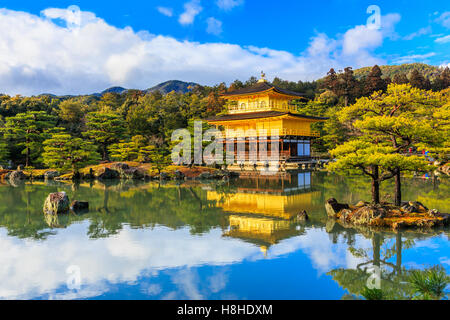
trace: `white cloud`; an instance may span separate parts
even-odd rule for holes
[[[436,20],[436,22],[440,23],[443,26],[447,28],[450,28],[450,11],[449,11],[442,13]]]
[[[218,7],[226,11],[228,11],[236,7],[244,4],[244,0],[217,0],[216,3]]]
[[[179,19],[179,23],[183,25],[188,25],[193,23],[195,19],[195,18],[203,9],[201,5],[200,4],[200,0],[191,0],[191,1],[184,4],[184,7],[185,11],[180,15]]]
[[[207,20],[207,30],[206,28],[207,33],[216,35],[220,35],[222,32],[222,22],[212,17],[209,17]]]
[[[345,54],[350,55],[361,52],[362,50],[375,48],[381,45],[383,41],[383,37],[382,33],[378,30],[369,28],[365,25],[361,25],[349,30],[344,34],[344,38],[343,51]]]
[[[4,9],[0,9],[0,84],[0,92],[11,94],[39,94],[45,92],[57,94],[74,94],[99,92],[110,86],[117,85],[129,88],[144,89],[169,79],[192,81],[207,85],[233,81],[238,78],[246,79],[264,70],[269,77],[277,76],[287,80],[313,80],[325,75],[330,68],[341,69],[347,66],[359,67],[385,63],[372,52],[382,44],[384,38],[394,36],[393,27],[398,18],[394,15],[382,20],[388,21],[381,30],[370,30],[363,26],[357,26],[334,38],[322,33],[314,35],[305,51],[297,55],[286,51],[224,43],[201,43],[189,41],[180,41],[168,36],[154,35],[146,31],[137,32],[129,27],[119,28],[110,25],[90,12],[81,12],[81,22],[79,28],[74,29],[53,21],[50,17],[66,17],[63,9],[49,9],[44,11],[42,17],[28,13]]]
[[[430,34],[432,31],[431,26],[426,27],[422,28],[417,31],[410,34],[402,38],[405,40],[411,40],[417,37],[424,35]]]
[[[139,277],[157,275],[162,270],[177,268],[182,270],[174,277],[181,290],[187,292],[191,289],[189,279],[184,279],[188,274],[181,269],[200,266],[205,264],[219,266],[240,262],[246,259],[263,258],[259,248],[236,239],[222,238],[222,230],[218,229],[201,236],[192,236],[187,228],[174,231],[161,226],[151,230],[140,230],[126,227],[117,235],[92,241],[86,235],[89,222],[79,224],[75,224],[64,230],[59,230],[57,236],[50,237],[44,241],[31,241],[10,237],[4,228],[0,229],[0,295],[0,299],[31,299],[47,294],[59,299],[70,299],[97,296],[109,290],[109,286],[119,283],[135,283]],[[79,265],[81,273],[81,290],[56,295],[55,292],[66,291],[67,267],[72,265]],[[143,290],[150,295],[158,294],[163,290],[155,284]],[[200,297],[195,291],[192,297]]]
[[[396,39],[397,35],[394,31],[395,24],[400,20],[400,15],[396,14],[389,14],[381,18],[381,25],[380,29],[372,28],[366,25],[359,25],[347,31],[344,35],[343,52],[347,55],[361,54],[382,45],[383,39],[387,37]]]
[[[173,10],[172,8],[164,7],[157,7],[157,10],[162,14],[168,17],[172,17],[173,15]]]
[[[404,56],[397,58],[394,61],[394,63],[402,64],[403,63],[422,62],[423,61],[426,59],[436,55],[436,53],[432,52],[425,54],[416,54]]]
[[[435,42],[441,44],[450,42],[450,35],[446,35],[448,36],[445,36],[435,39]]]

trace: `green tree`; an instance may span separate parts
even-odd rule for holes
[[[323,87],[337,94],[338,90],[338,77],[335,70],[332,67],[328,72],[326,77],[324,79],[323,83]]]
[[[411,73],[409,78],[409,82],[412,86],[420,89],[429,90],[431,87],[430,81],[426,78],[416,69],[414,69]]]
[[[433,83],[433,90],[442,90],[447,88],[450,87],[450,71],[449,67],[446,67],[446,68],[442,70],[436,78]]]
[[[44,151],[42,155],[45,163],[51,167],[66,170],[71,169],[76,177],[79,173],[79,169],[91,164],[97,163],[100,159],[100,155],[98,154],[96,146],[92,142],[73,137],[69,134],[65,133],[52,134],[51,138],[44,141]]]
[[[382,78],[382,72],[379,66],[375,65],[371,70],[370,72],[364,81],[364,93],[365,95],[369,95],[376,91],[385,91],[387,87],[386,81]]]
[[[2,139],[1,141],[0,139],[0,163],[3,164],[9,159],[9,151],[7,142]]]
[[[382,94],[378,92],[369,97],[360,98],[355,104],[342,109],[339,113],[339,120],[349,128],[351,133],[351,141],[342,146],[338,146],[332,153],[338,157],[338,163],[331,165],[338,169],[356,165],[373,179],[373,184],[382,181],[378,174],[378,170],[388,171],[387,178],[395,177],[395,205],[401,205],[401,171],[420,171],[431,170],[424,157],[408,156],[408,150],[412,147],[433,147],[437,149],[446,147],[449,130],[449,108],[444,109],[448,96],[441,93],[435,93],[414,88],[409,85],[400,85],[392,84],[388,88],[386,93]],[[351,154],[362,155],[360,160],[345,154],[346,147]],[[374,157],[373,153],[376,153],[378,163],[373,161]],[[373,201],[377,203],[378,197],[373,194]],[[367,168],[372,168],[371,173]]]
[[[448,276],[444,267],[440,265],[439,265],[423,270],[413,270],[408,280],[411,284],[414,289],[414,295],[413,299],[426,300],[440,300],[447,296],[445,290],[450,283],[450,276]]]
[[[108,160],[108,147],[113,144],[118,142],[125,137],[126,128],[126,124],[120,115],[110,112],[92,112],[87,115],[86,122],[87,131],[83,133],[83,135],[94,141],[100,148],[102,153],[102,160]]]
[[[380,182],[393,178],[399,169],[406,171],[415,171],[425,169],[428,164],[423,157],[417,156],[406,156],[396,153],[395,148],[377,145],[376,142],[368,137],[361,136],[336,147],[336,148],[330,151],[331,155],[337,160],[328,165],[329,170],[341,173],[350,174],[361,173],[366,175],[371,178],[372,192],[372,202],[377,205],[380,201]]]
[[[148,156],[151,163],[154,169],[158,170],[158,174],[160,174],[163,169],[167,167],[172,163],[171,158],[170,150],[167,148],[163,147],[149,146],[148,151]]]
[[[142,136],[138,135],[137,136],[133,136],[130,142],[122,142],[114,144],[109,147],[110,155],[113,160],[122,161],[131,161],[146,162],[149,160],[149,156],[151,148],[148,143],[146,138]]]
[[[11,139],[13,143],[24,149],[22,151],[26,156],[25,164],[27,167],[31,165],[31,160],[34,160],[39,157],[42,151],[42,142],[49,137],[51,130],[56,125],[56,117],[48,114],[44,111],[30,111],[25,113],[20,113],[13,117],[6,118],[6,123],[3,129],[5,138]]]
[[[399,74],[395,74],[392,79],[392,82],[396,84],[405,84],[409,83],[409,81],[407,75],[404,73],[397,73]]]
[[[344,97],[344,105],[347,106],[348,104],[353,102],[355,98],[357,98],[360,94],[360,84],[358,80],[354,76],[353,69],[350,67],[345,68],[343,73],[339,74],[338,79],[338,88],[337,95]]]

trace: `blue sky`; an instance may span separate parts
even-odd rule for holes
[[[290,80],[312,80],[321,77],[332,67],[339,69],[349,66],[356,68],[376,64],[396,64],[410,62],[423,62],[435,65],[448,65],[450,61],[450,6],[448,1],[387,1],[325,0],[311,1],[219,0],[89,1],[85,0],[57,1],[25,1],[1,0],[0,27],[7,32],[0,33],[0,91],[12,94],[35,94],[43,92],[68,93],[89,93],[114,85],[144,89],[165,80],[177,79],[211,85],[223,81],[228,83],[237,78],[244,80],[264,70],[270,79],[277,76]],[[367,13],[369,5],[377,5],[381,13],[380,29],[370,28],[366,20],[375,12]],[[81,13],[66,9],[74,5],[80,8]],[[71,25],[72,17],[80,17]]]

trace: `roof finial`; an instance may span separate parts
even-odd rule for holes
[[[266,82],[265,76],[267,75],[262,71],[261,72],[261,79],[257,82]]]

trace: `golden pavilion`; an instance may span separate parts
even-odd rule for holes
[[[267,152],[270,156],[272,142],[278,144],[279,162],[299,163],[311,160],[311,140],[320,134],[310,128],[312,123],[327,120],[327,118],[303,115],[297,112],[297,106],[293,104],[294,100],[306,101],[307,100],[302,94],[280,88],[269,83],[265,78],[264,72],[261,78],[255,85],[222,94],[223,98],[227,100],[228,109],[226,114],[207,119],[208,123],[222,129],[224,139],[236,139],[234,148],[236,152],[238,143],[246,143],[244,149],[247,154],[245,159],[249,159],[248,154],[250,138],[257,139],[258,146],[260,141],[268,141]],[[278,137],[277,141],[270,140],[272,136]]]

